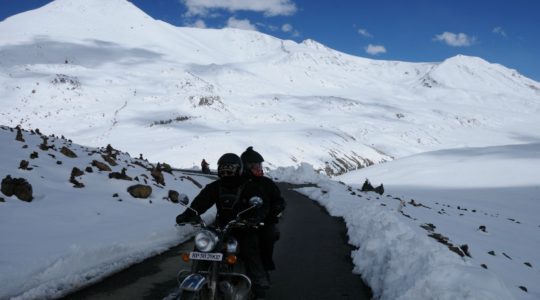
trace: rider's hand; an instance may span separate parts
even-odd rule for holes
[[[186,210],[185,212],[181,214],[176,217],[176,223],[180,225],[186,224],[187,223],[191,224],[195,224],[200,222],[200,217],[190,210]]]

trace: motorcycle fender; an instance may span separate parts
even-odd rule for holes
[[[184,279],[180,285],[180,289],[188,291],[192,291],[194,292],[198,291],[205,285],[207,281],[205,277],[200,274],[196,273],[188,275],[185,279]]]

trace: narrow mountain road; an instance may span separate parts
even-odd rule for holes
[[[274,256],[277,270],[271,273],[272,287],[268,292],[267,299],[294,299],[299,300],[306,299],[371,299],[371,289],[364,284],[359,275],[352,274],[353,265],[351,255],[352,247],[348,245],[346,227],[342,219],[329,216],[325,209],[309,198],[290,189],[292,185],[278,184],[283,196],[287,202],[287,209],[280,223],[281,239],[276,245]]]
[[[293,186],[286,184],[278,184],[287,203],[287,209],[280,222],[281,240],[277,243],[275,251],[275,262],[278,270],[271,272],[273,286],[268,292],[267,299],[283,300],[320,299],[371,299],[371,291],[362,281],[360,276],[352,274],[353,265],[350,256],[352,248],[348,245],[345,225],[341,219],[329,216],[324,209],[308,198],[289,189]],[[189,267],[180,260],[180,253],[193,248],[193,243],[185,243],[168,251],[109,277],[103,281],[67,296],[64,300],[81,299],[119,300],[124,299],[163,299],[173,292],[177,286],[176,277],[178,270]]]

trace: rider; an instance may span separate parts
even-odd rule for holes
[[[275,265],[273,261],[273,251],[275,242],[279,239],[280,234],[276,225],[279,221],[279,217],[285,209],[285,202],[281,194],[279,189],[272,179],[265,177],[262,166],[263,158],[258,152],[254,151],[251,145],[241,155],[243,166],[243,177],[256,183],[269,197],[269,212],[264,221],[264,225],[259,230],[260,246],[262,259],[266,270],[275,270]]]
[[[201,163],[201,169],[203,173],[210,173],[209,166],[209,165],[203,157],[203,159]]]
[[[269,209],[267,197],[258,186],[245,178],[241,176],[242,164],[240,157],[232,153],[225,153],[218,161],[218,175],[219,179],[205,186],[194,199],[190,205],[200,216],[215,204],[217,208],[216,223],[217,226],[223,226],[235,218],[242,211],[249,207],[248,200],[252,197],[257,196],[263,198],[263,205],[257,210],[259,222],[265,219]],[[233,233],[238,240],[240,247],[240,255],[245,263],[249,275],[253,282],[253,290],[257,298],[264,298],[265,291],[270,286],[268,277],[261,259],[259,240],[256,229],[248,228],[243,229],[239,229]],[[183,213],[177,216],[176,221],[179,224],[193,222],[198,216],[191,209],[186,209]]]

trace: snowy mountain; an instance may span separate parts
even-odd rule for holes
[[[413,63],[372,60],[341,53],[310,39],[300,43],[279,39],[257,32],[232,29],[209,29],[181,28],[153,19],[126,0],[57,0],[41,8],[14,16],[0,22],[0,124],[28,128],[39,128],[45,133],[63,134],[80,144],[97,146],[111,144],[133,153],[143,153],[154,162],[165,156],[175,166],[192,167],[204,157],[213,164],[223,152],[239,152],[251,145],[262,152],[270,168],[308,162],[330,174],[340,174],[348,170],[425,151],[466,146],[484,146],[521,143],[525,139],[539,137],[530,128],[540,128],[540,84],[504,67],[475,57],[456,56],[439,63]]]
[[[33,187],[33,200],[28,203],[4,188],[0,196],[0,298],[39,299],[57,297],[177,244],[190,233],[173,229],[172,221],[181,209],[169,200],[170,188],[193,197],[209,179],[180,172],[162,173],[165,185],[153,178],[152,171],[163,160],[174,167],[197,167],[203,157],[214,164],[223,152],[240,152],[251,144],[264,156],[273,176],[288,182],[313,182],[318,186],[299,190],[324,205],[330,214],[345,218],[350,243],[359,248],[351,253],[355,265],[378,299],[538,299],[538,264],[538,182],[540,127],[540,84],[508,68],[479,58],[459,55],[434,64],[373,60],[341,53],[310,39],[298,43],[247,30],[181,28],[155,20],[126,0],[57,0],[43,7],[0,21],[0,180],[23,179]],[[135,183],[152,186],[150,198],[136,199],[126,190]],[[366,177],[387,190],[383,195],[358,191]],[[336,176],[338,183],[314,171],[307,163],[323,173]],[[47,134],[64,135],[75,142]],[[150,160],[132,158],[141,153]],[[98,170],[108,164],[111,170]]]

